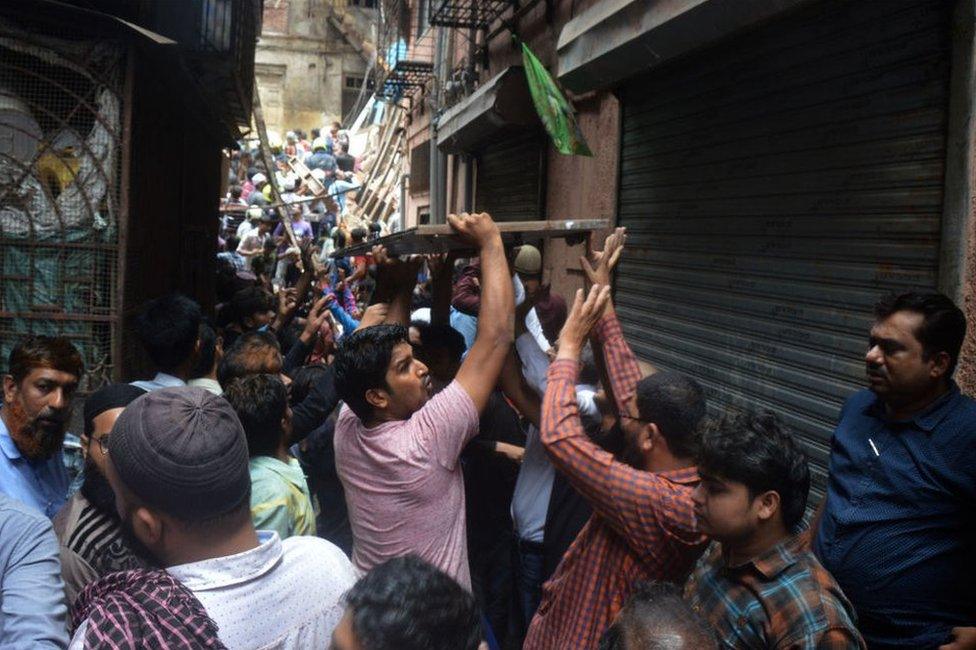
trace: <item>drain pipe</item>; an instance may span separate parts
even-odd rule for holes
[[[447,65],[446,59],[447,51],[446,42],[447,30],[443,27],[438,26],[434,65],[434,73],[435,81],[433,91],[429,134],[430,158],[430,199],[431,223],[446,223],[446,154],[442,153],[437,146],[437,126],[436,122],[439,117],[443,103],[443,87],[445,82]]]

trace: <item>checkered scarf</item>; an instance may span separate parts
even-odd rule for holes
[[[88,621],[84,639],[84,649],[95,648],[110,650],[137,650],[141,648],[166,648],[170,650],[192,650],[204,648],[226,650],[217,633],[217,626],[191,591],[163,570],[136,569],[108,574],[87,586],[77,598],[72,608],[72,626],[76,629],[84,620]]]

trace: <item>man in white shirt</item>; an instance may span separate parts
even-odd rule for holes
[[[248,452],[244,431],[229,402],[198,387],[162,389],[137,399],[122,412],[110,435],[106,475],[115,493],[123,524],[132,539],[177,581],[190,590],[216,624],[224,646],[241,650],[271,647],[280,649],[328,647],[333,631],[342,615],[341,596],[356,580],[351,563],[337,547],[318,537],[294,537],[281,541],[276,532],[256,531],[251,521]],[[75,633],[71,648],[82,647],[88,620],[83,621]]]

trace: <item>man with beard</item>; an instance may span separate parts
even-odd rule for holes
[[[73,395],[85,368],[80,354],[67,339],[59,337],[30,336],[14,347],[9,356],[8,373],[3,378],[3,405],[0,414],[0,492],[42,512],[51,519],[66,502],[69,482],[61,451]]]
[[[966,333],[966,316],[949,298],[941,294],[907,293],[883,298],[875,307],[876,319],[870,331],[865,359],[869,388],[856,393],[845,403],[832,438],[826,498],[811,528],[815,535],[813,550],[828,571],[833,574],[856,610],[859,628],[870,648],[976,648],[976,599],[972,587],[976,561],[976,401],[962,394],[952,377]]]
[[[529,650],[571,648],[593,650],[640,580],[683,582],[708,542],[696,529],[692,492],[698,480],[694,459],[697,428],[706,411],[702,389],[692,380],[674,372],[659,372],[643,379],[632,350],[625,341],[609,297],[610,275],[624,243],[623,228],[610,235],[603,252],[594,254],[595,268],[584,260],[583,268],[593,286],[585,301],[580,290],[560,335],[556,360],[550,365],[539,434],[553,464],[591,504],[593,513],[542,590],[542,599],[523,646]],[[629,448],[626,464],[602,449],[587,436],[580,418],[576,390],[581,350],[590,333],[595,350],[602,352],[608,374],[604,385],[613,396]]]
[[[85,473],[83,485],[68,501],[54,519],[54,528],[60,543],[60,553],[62,572],[68,604],[73,603],[83,588],[97,578],[111,572],[145,567],[145,560],[126,543],[115,506],[114,494],[105,476],[106,452],[112,426],[127,405],[146,392],[130,384],[114,384],[106,386],[89,396],[84,405],[84,432],[81,439],[85,462]]]
[[[342,615],[341,596],[354,582],[354,570],[345,555],[331,543],[316,537],[294,536],[282,541],[276,532],[254,529],[250,508],[251,483],[247,441],[241,424],[228,400],[197,387],[176,387],[156,390],[133,401],[118,418],[110,435],[105,474],[114,491],[123,529],[145,546],[154,562],[173,583],[160,583],[160,588],[192,603],[190,609],[198,613],[197,601],[216,625],[222,646],[235,649],[275,647],[283,650],[327,647],[333,630]],[[121,573],[103,577],[84,590],[74,608],[74,647],[88,636],[90,626],[112,639],[120,636],[119,626],[132,619],[141,620],[137,607],[159,613],[159,595],[143,592],[139,580],[117,580]],[[123,617],[84,617],[85,603],[93,591],[125,608]],[[140,639],[130,647],[170,647],[150,639]]]

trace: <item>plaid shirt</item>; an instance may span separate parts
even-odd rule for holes
[[[716,544],[711,553],[701,561],[686,586],[686,597],[697,612],[710,621],[717,632],[723,648],[797,650],[852,650],[866,647],[854,624],[854,610],[833,578],[810,551],[804,550],[800,538],[791,538],[776,546],[758,558],[736,567],[726,566],[720,545]]]
[[[594,512],[543,589],[542,601],[528,633],[524,649],[584,650],[598,647],[599,639],[624,604],[637,581],[650,579],[682,582],[706,546],[706,539],[697,532],[691,494],[698,481],[696,468],[657,473],[641,471],[620,462],[589,439],[581,425],[575,392],[578,364],[568,360],[556,360],[550,367],[541,423],[541,438],[553,463],[593,507]],[[614,315],[599,322],[594,335],[601,342],[614,397],[623,413],[634,391],[641,372]]]
[[[217,626],[191,591],[165,571],[152,569],[135,569],[106,575],[88,585],[78,597],[72,608],[72,624],[77,628],[70,647],[97,648],[101,650],[136,650],[140,648],[166,648],[170,650],[218,650],[226,648],[219,639]]]

